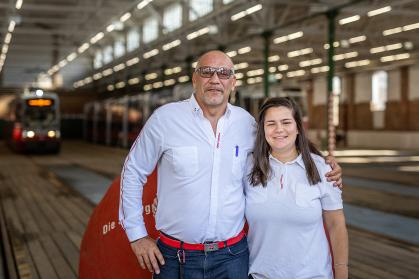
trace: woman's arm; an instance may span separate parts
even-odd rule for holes
[[[323,218],[330,238],[331,246],[333,253],[333,258],[335,275],[335,279],[348,279],[348,237],[343,210],[339,209],[340,210],[323,211]]]

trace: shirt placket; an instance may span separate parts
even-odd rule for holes
[[[225,119],[224,115],[218,120],[215,138],[213,134],[213,147],[212,145],[213,153],[213,164],[211,178],[210,203],[208,228],[206,234],[205,239],[209,241],[215,240],[217,236],[216,233],[217,216],[218,208],[218,204],[219,182],[219,178],[221,166],[221,158],[223,142],[223,130]]]

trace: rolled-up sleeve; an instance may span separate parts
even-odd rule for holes
[[[140,238],[147,236],[147,232],[142,215],[143,209],[142,201],[143,187],[147,181],[147,177],[152,173],[155,168],[158,161],[162,154],[162,148],[164,140],[162,130],[163,128],[155,111],[146,123],[133,145],[125,161],[121,175],[120,194],[119,215],[120,223],[124,229],[130,241],[134,241]]]
[[[319,184],[321,193],[321,204],[323,210],[335,210],[343,208],[342,192],[339,188],[334,186],[332,182],[328,182],[325,177],[325,174],[331,170],[330,166],[324,163],[319,167],[318,166],[319,173],[322,180]]]

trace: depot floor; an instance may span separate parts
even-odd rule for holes
[[[61,154],[55,155],[19,155],[13,153],[0,141],[0,193],[2,246],[5,259],[4,264],[9,271],[15,267],[16,278],[77,278],[80,243],[91,212],[106,190],[107,184],[119,175],[123,162],[128,150],[97,145],[79,141],[64,141]],[[350,239],[350,278],[416,278],[419,273],[419,233],[419,152],[410,151],[383,151],[351,150],[337,153],[338,158],[344,169],[345,179],[344,199]],[[63,169],[90,179],[89,191],[83,191],[87,186],[82,186],[74,179],[65,176]]]

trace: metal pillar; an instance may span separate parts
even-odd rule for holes
[[[327,105],[327,148],[330,155],[333,155],[335,148],[335,127],[333,123],[333,80],[335,69],[335,64],[333,59],[334,53],[335,29],[335,21],[337,14],[337,10],[332,10],[327,13],[328,25],[328,41],[329,45],[328,54],[328,64],[329,68],[328,75],[328,91],[326,103]]]
[[[269,63],[268,59],[270,52],[270,41],[272,34],[272,32],[267,32],[269,31],[262,33],[262,36],[264,40],[264,72],[263,76],[264,88],[264,93],[265,97],[269,97]]]

